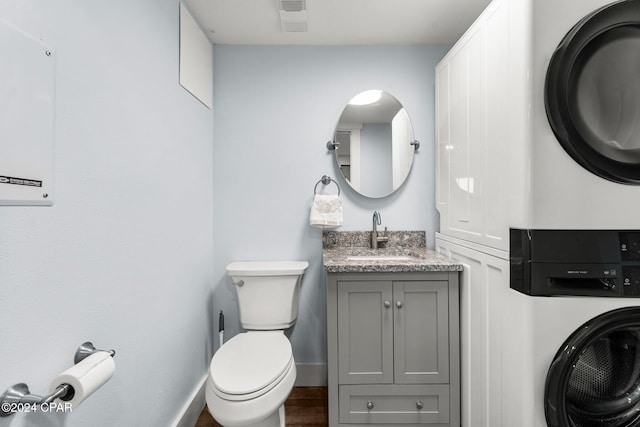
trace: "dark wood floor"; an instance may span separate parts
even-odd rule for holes
[[[295,387],[285,403],[285,412],[286,426],[291,427],[328,426],[327,403],[327,387]],[[213,418],[205,407],[194,427],[219,427],[220,425]]]

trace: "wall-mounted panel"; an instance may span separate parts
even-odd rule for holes
[[[184,5],[180,3],[180,67],[179,76],[180,84],[210,109],[212,108],[212,88],[213,84],[212,69],[212,47],[210,42]]]
[[[40,41],[18,29],[5,21],[0,20],[0,56],[3,60],[0,72],[0,205],[53,205],[54,152],[55,70],[55,56],[53,50]]]

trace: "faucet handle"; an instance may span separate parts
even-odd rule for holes
[[[389,238],[387,234],[387,227],[385,227],[384,233],[380,236],[379,234],[377,237],[377,241],[380,242],[388,242],[389,240]]]

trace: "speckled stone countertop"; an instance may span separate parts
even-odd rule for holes
[[[379,249],[370,249],[370,231],[323,231],[323,263],[325,270],[329,273],[386,272],[422,272],[445,271],[463,271],[460,263],[426,248],[426,236],[424,231],[391,231],[387,233],[389,241],[380,245]],[[352,259],[352,257],[386,257],[381,259]],[[409,259],[390,259],[387,257],[399,257],[409,257]]]

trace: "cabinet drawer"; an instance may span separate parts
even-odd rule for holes
[[[449,385],[434,384],[432,385],[344,385],[339,387],[339,423],[405,424],[436,424],[449,422]]]

